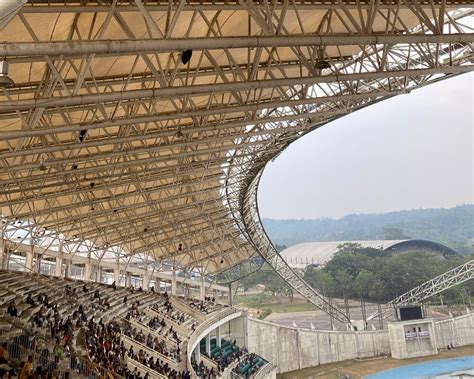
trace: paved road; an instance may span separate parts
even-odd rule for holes
[[[331,329],[330,317],[323,312],[318,310],[317,311],[278,313],[274,313],[267,317],[265,320],[292,327],[295,323],[297,327],[310,329],[312,324],[315,329],[326,330]],[[359,308],[350,308],[350,316],[352,320],[362,320],[362,312],[360,306]],[[442,314],[429,311],[427,316],[438,320],[447,318],[447,316]],[[378,317],[369,323],[368,330],[380,329]],[[367,316],[375,312],[377,307],[373,305],[366,307],[366,312]],[[335,328],[338,330],[346,330],[346,326],[342,323],[335,321]],[[384,327],[386,327],[387,320],[384,320]]]

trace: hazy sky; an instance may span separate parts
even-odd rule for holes
[[[451,207],[461,203],[473,203],[473,162],[474,158],[473,141],[474,74],[471,73],[446,80],[366,108],[316,130],[294,143],[266,168],[260,186],[258,197],[260,216],[274,218],[306,218],[339,217],[352,213],[376,213],[416,208]]]

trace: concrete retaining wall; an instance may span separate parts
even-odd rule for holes
[[[462,346],[474,344],[474,312],[469,314],[446,320],[435,323],[435,327],[436,339],[438,348],[446,348],[448,344],[452,343],[455,346]]]
[[[248,319],[248,348],[250,352],[255,352],[277,366],[279,373],[301,369],[327,363],[336,362],[350,359],[372,357],[390,353],[387,331],[348,332],[334,331],[314,331],[306,329],[287,327],[264,321]]]
[[[373,357],[390,354],[390,347],[388,331],[362,331],[358,332],[346,331],[317,331],[283,326],[269,322],[248,318],[248,348],[250,352],[255,352],[276,366],[279,373],[286,372],[329,363],[352,359]],[[474,314],[467,315],[435,323],[436,342],[439,348],[445,347],[450,343],[459,346],[474,344]]]

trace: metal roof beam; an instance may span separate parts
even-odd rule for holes
[[[181,112],[156,113],[152,115],[127,117],[110,120],[96,122],[72,124],[64,126],[46,127],[11,132],[5,131],[0,134],[0,141],[16,139],[37,136],[46,136],[54,134],[77,132],[81,130],[89,130],[110,128],[127,125],[153,123],[170,120],[185,118],[203,117],[248,112],[255,112],[266,109],[274,109],[286,107],[295,107],[305,105],[313,105],[341,101],[345,101],[360,100],[366,98],[393,96],[406,93],[406,90],[374,90],[374,91],[356,94],[339,95],[335,96],[313,97],[303,99],[276,101],[268,101],[250,102],[244,105],[230,106],[223,108],[205,108]],[[331,112],[307,112],[299,114],[289,114],[282,117],[257,117],[253,119],[246,119],[242,117],[237,119],[227,117],[224,125],[217,122],[212,122],[208,124],[213,126],[217,130],[225,128],[229,125],[232,127],[242,127],[248,125],[290,120],[307,117],[314,115],[322,115],[331,114]],[[171,131],[161,131],[163,136],[177,132],[175,127]],[[187,127],[191,127],[191,124],[182,125],[183,135],[188,132]],[[188,131],[192,132],[198,128],[203,128],[207,129],[207,126],[196,126],[192,125],[193,129]],[[15,118],[19,117],[15,113]],[[84,144],[88,144],[87,140]]]
[[[89,2],[85,5],[77,1],[51,0],[31,0],[22,9],[21,13],[94,13],[109,12],[112,2]],[[440,9],[438,8],[455,9],[461,7],[471,8],[474,7],[474,2],[467,0],[456,0],[436,1],[422,0],[418,1],[414,0],[399,0],[398,2],[390,1],[378,1],[377,8],[381,10],[389,9],[390,10],[409,9],[413,6]],[[208,1],[187,1],[181,12],[214,11],[241,11],[245,10],[244,6],[237,3]],[[296,0],[292,2],[292,6],[301,11],[308,10],[319,10],[323,11],[328,10],[340,9],[340,5],[336,3],[331,3],[320,1]],[[147,0],[144,6],[149,12],[169,12],[169,5],[158,1],[151,1]],[[362,1],[358,2],[351,2],[344,5],[345,9],[365,10],[374,8],[373,2],[367,1]],[[116,4],[116,10],[122,13],[137,12],[141,11],[137,7],[127,1]],[[271,2],[271,10],[280,10],[286,8],[283,1]],[[258,2],[253,5],[254,9],[268,11],[269,4]],[[290,7],[287,12],[291,11]]]
[[[425,75],[466,73],[474,70],[474,65],[466,65],[464,66],[448,66],[420,69],[367,72],[347,74],[333,74],[321,76],[302,77],[223,83],[149,89],[123,91],[107,93],[73,96],[55,97],[43,99],[32,99],[0,102],[0,112],[10,112],[38,108],[59,107],[92,104],[114,101],[122,101],[141,98],[164,98],[188,95],[213,94],[234,91],[242,91],[269,88],[286,87],[301,85],[312,85],[322,83],[369,80],[381,79],[394,77],[421,76]],[[474,43],[474,33],[471,37]]]
[[[116,55],[139,54],[151,54],[177,52],[188,50],[203,50],[253,48],[268,48],[304,46],[351,46],[388,44],[392,45],[399,44],[431,44],[454,43],[474,43],[474,33],[460,33],[458,34],[367,34],[363,35],[357,34],[323,35],[289,35],[255,36],[251,37],[245,36],[205,38],[146,39],[138,40],[98,40],[80,41],[24,42],[14,43],[4,42],[0,43],[0,56],[7,57],[23,56],[30,57],[34,56],[63,57],[72,54],[98,54],[105,53],[110,56]]]

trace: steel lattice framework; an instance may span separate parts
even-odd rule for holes
[[[281,258],[262,229],[256,199],[259,180],[266,164],[299,137],[333,120],[374,103],[410,91],[446,77],[473,71],[473,5],[472,1],[428,0],[335,0],[330,2],[313,0],[159,1],[119,1],[31,0],[0,28],[0,57],[8,61],[13,87],[0,89],[0,203],[8,232],[13,236],[18,226],[26,231],[20,238],[43,243],[81,243],[102,257],[108,250],[125,257],[138,256],[188,267],[199,267],[227,282],[258,268],[258,260],[247,260],[259,253],[293,288],[339,320],[347,321],[346,315],[296,276]]]
[[[414,304],[419,304],[431,297],[448,289],[468,281],[474,279],[474,260],[471,260],[432,279],[392,300],[384,305],[381,310],[376,312],[367,319],[370,320],[376,317],[381,313],[382,317],[388,317],[389,313],[395,308],[393,307]]]

